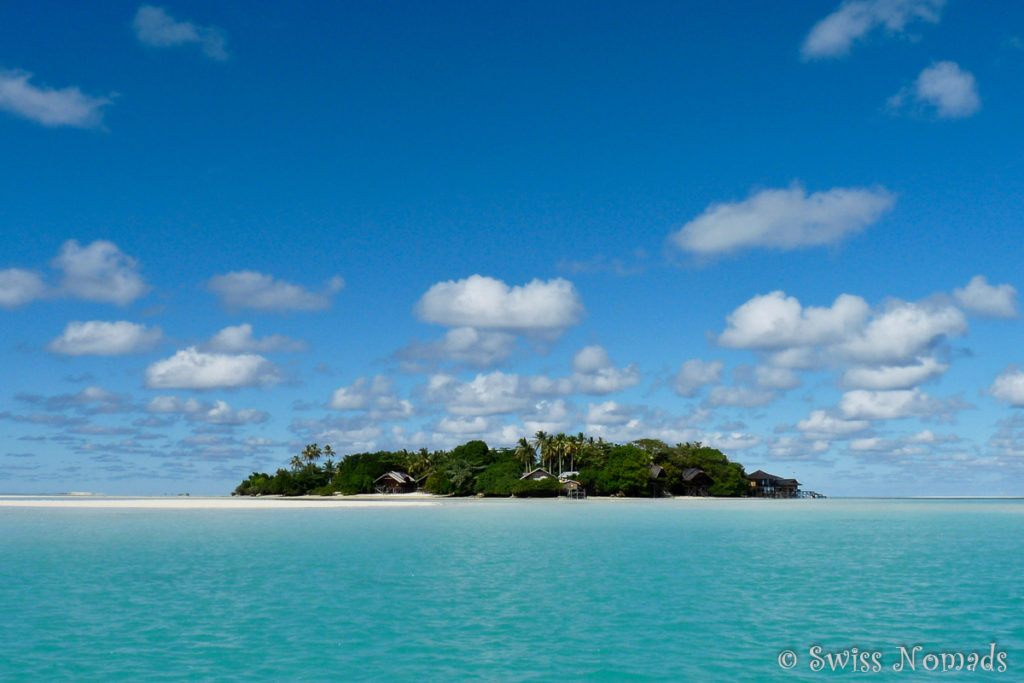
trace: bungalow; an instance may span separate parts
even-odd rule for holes
[[[750,495],[756,497],[785,498],[797,498],[800,494],[799,488],[800,484],[796,479],[784,478],[767,473],[761,469],[747,475],[751,487]]]
[[[554,478],[553,474],[543,468],[536,468],[522,475],[519,480],[532,480],[537,481],[545,479]]]
[[[709,496],[709,488],[714,482],[712,478],[700,468],[691,467],[683,470],[681,474],[681,478],[683,485],[683,495],[688,496]]]
[[[377,493],[388,494],[416,492],[417,487],[417,480],[405,472],[397,471],[389,471],[377,478],[374,482],[374,486]]]
[[[660,497],[664,495],[664,483],[667,478],[667,474],[663,467],[653,464],[649,466],[649,477],[652,497]]]

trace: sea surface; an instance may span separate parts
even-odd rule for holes
[[[453,501],[430,507],[391,506],[329,509],[195,510],[0,508],[0,681],[98,680],[402,680],[429,681],[670,680],[1024,680],[1024,500],[833,500],[786,501],[725,500]],[[945,664],[974,653],[979,670],[941,671]],[[851,652],[842,670],[832,673],[827,654],[840,658]]]

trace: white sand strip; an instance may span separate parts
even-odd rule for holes
[[[131,498],[83,496],[64,498],[0,497],[0,507],[64,508],[185,509],[221,509],[234,510],[267,509],[280,510],[289,509],[330,508],[340,509],[349,508],[371,508],[418,507],[440,505],[437,501],[409,500],[356,500],[334,497],[329,498],[225,497],[135,497]]]

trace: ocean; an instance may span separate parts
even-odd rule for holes
[[[550,680],[789,681],[829,678],[1024,681],[1024,501],[1020,500],[728,500],[448,501],[429,507],[380,506],[266,510],[0,508],[0,680],[274,680],[546,681]]]

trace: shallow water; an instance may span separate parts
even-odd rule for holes
[[[925,653],[989,653],[991,642],[1006,655],[1006,672],[946,673],[970,680],[1024,680],[1024,501],[823,500],[819,501],[457,501],[430,507],[236,510],[0,509],[0,680],[107,680],[170,679],[302,680],[351,679],[484,680],[814,680],[836,676],[901,681],[914,673],[893,671],[902,647],[922,646],[914,658],[920,678]],[[810,647],[817,645],[825,653],[880,652],[881,672],[811,671]],[[791,671],[779,667],[779,652],[792,649],[798,661]]]

